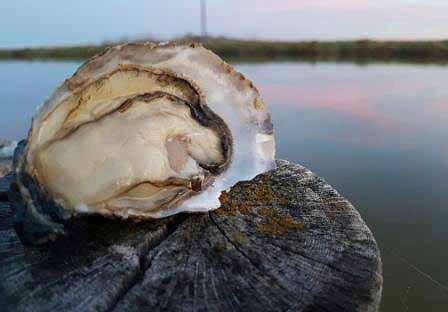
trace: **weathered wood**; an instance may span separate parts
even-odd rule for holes
[[[7,173],[11,171],[11,160],[0,159],[0,178],[4,177]]]
[[[381,262],[378,248],[371,233],[353,206],[322,180],[303,167],[280,160],[278,170],[262,175],[252,181],[239,183],[228,193],[221,195],[222,209],[204,214],[180,215],[166,219],[136,224],[97,217],[86,217],[81,219],[69,236],[47,246],[37,248],[23,247],[14,231],[11,207],[6,202],[0,204],[0,306],[9,311],[153,311],[160,310],[189,311],[193,310],[232,311],[376,311],[379,305],[382,286]],[[9,177],[0,181],[0,188],[5,188]]]

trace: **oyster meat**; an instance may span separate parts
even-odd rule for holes
[[[12,185],[20,229],[43,238],[50,233],[64,232],[64,221],[76,215],[87,213],[136,218],[159,218],[186,211],[206,211],[220,207],[219,194],[241,180],[248,180],[274,167],[275,146],[270,115],[252,83],[213,53],[198,44],[157,44],[148,43],[115,46],[96,56],[81,66],[72,77],[64,82],[41,107],[34,118],[27,139],[17,147],[14,159],[15,180]]]

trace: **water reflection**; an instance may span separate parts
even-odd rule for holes
[[[312,65],[292,63],[290,64],[245,65],[238,68],[255,81],[273,113],[278,143],[278,156],[302,163],[325,178],[354,203],[375,233],[383,254],[385,283],[383,311],[445,311],[448,306],[448,273],[445,265],[448,259],[448,253],[444,247],[448,239],[447,216],[448,188],[446,183],[448,176],[448,143],[445,137],[448,129],[448,81],[447,68],[434,66],[375,65],[366,67],[344,64],[322,64]]]
[[[37,62],[15,61],[0,61],[0,137],[15,140],[22,139],[26,134],[37,106],[42,103],[54,88],[75,71],[80,62]]]
[[[360,66],[347,64],[320,64],[282,63],[278,64],[257,64],[237,65],[238,69],[255,82],[273,114],[278,145],[278,156],[305,165],[326,179],[355,204],[376,235],[383,254],[385,285],[382,311],[445,311],[448,304],[448,277],[448,252],[445,247],[448,240],[448,185],[448,142],[446,138],[448,127],[448,68],[435,66],[389,65]],[[43,101],[57,84],[74,72],[79,63],[35,62],[0,62],[0,137],[19,139],[25,136],[35,106]]]

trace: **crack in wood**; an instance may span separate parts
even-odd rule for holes
[[[130,276],[130,281],[124,285],[124,286],[110,305],[105,311],[109,312],[113,311],[120,302],[128,293],[131,289],[143,281],[144,276],[150,267],[153,260],[146,261],[146,256],[150,251],[155,249],[175,232],[182,223],[186,221],[189,216],[185,215],[179,215],[170,223],[155,232],[150,232],[146,234],[142,243],[137,246],[138,252],[137,254],[139,262],[136,274]]]
[[[9,198],[7,192],[0,191],[0,202],[9,202]]]

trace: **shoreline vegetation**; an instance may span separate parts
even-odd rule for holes
[[[367,40],[345,41],[311,41],[293,42],[246,40],[216,37],[204,39],[197,37],[186,37],[175,41],[180,42],[199,41],[206,47],[212,50],[220,56],[229,61],[261,62],[275,60],[296,60],[309,62],[326,61],[336,61],[361,63],[388,62],[434,64],[448,64],[448,40],[442,41],[379,41]],[[89,58],[110,46],[121,43],[120,42],[93,45],[14,49],[0,49],[0,60],[83,60]]]

